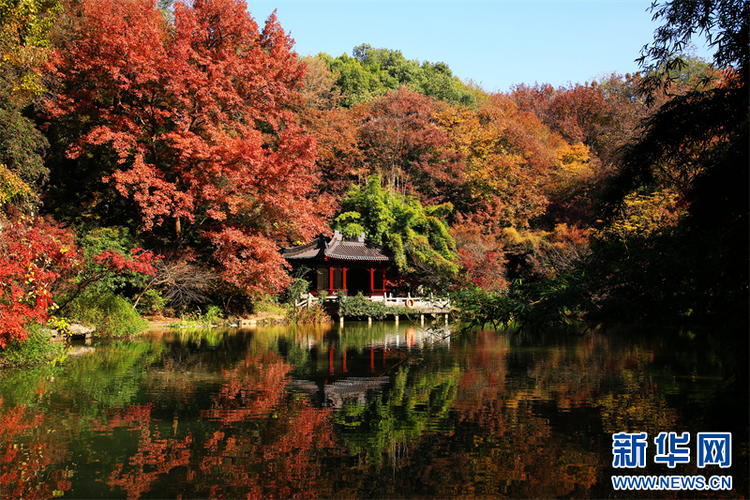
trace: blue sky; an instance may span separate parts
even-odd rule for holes
[[[282,27],[296,40],[296,52],[304,56],[325,52],[335,57],[350,52],[356,46],[366,42],[374,47],[400,50],[407,59],[446,63],[458,78],[475,81],[488,91],[508,91],[513,84],[549,83],[556,87],[570,83],[583,83],[614,72],[623,74],[637,71],[635,60],[644,44],[651,42],[654,31],[660,23],[651,22],[650,0],[544,1],[526,1],[429,2],[355,1],[317,2],[306,0],[279,0],[272,2],[248,0],[248,9],[260,26],[275,8]],[[708,51],[698,50],[697,55],[708,58]]]

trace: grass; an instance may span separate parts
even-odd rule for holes
[[[61,344],[52,343],[52,332],[40,325],[31,325],[29,328],[29,334],[26,340],[22,341],[14,340],[0,354],[0,366],[5,367],[14,367],[46,363],[48,362],[55,363],[65,358],[66,354],[66,347]]]

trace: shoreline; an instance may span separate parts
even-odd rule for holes
[[[175,317],[142,317],[147,322],[147,326],[144,331],[177,329],[176,328],[182,326],[198,328],[207,327],[236,327],[242,322],[252,322],[258,326],[282,325],[288,322],[286,316],[278,313],[263,312],[257,313],[240,318],[223,319],[221,324],[215,325],[195,325],[188,321]]]

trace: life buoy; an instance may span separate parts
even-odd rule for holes
[[[414,300],[412,299],[407,299],[405,303],[406,307],[410,309],[413,309],[414,307]]]

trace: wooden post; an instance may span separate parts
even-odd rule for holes
[[[345,290],[347,289],[346,279],[347,269],[346,267],[342,267],[342,289]]]
[[[331,295],[333,291],[334,275],[333,268],[331,265],[329,268],[329,290],[331,293]]]
[[[373,295],[375,287],[374,286],[374,269],[372,266],[370,269],[370,295]]]

